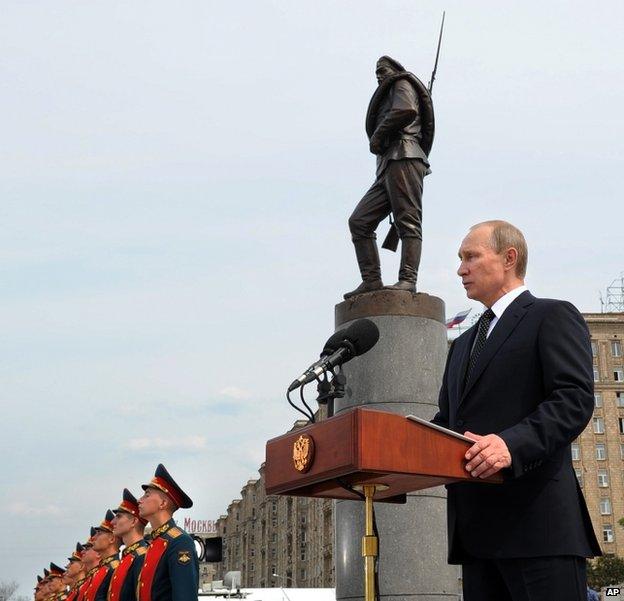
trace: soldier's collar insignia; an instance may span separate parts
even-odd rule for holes
[[[117,554],[116,554],[108,557],[103,560],[102,560],[101,564],[104,566],[109,564],[111,563],[118,558]]]
[[[160,527],[151,533],[152,540],[157,538],[159,536],[168,531],[171,526],[170,523],[167,522]]]
[[[100,566],[98,566],[100,565],[96,566],[87,572],[87,577],[91,577],[98,570]]]
[[[182,565],[186,565],[190,563],[191,562],[191,558],[190,551],[186,550],[183,550],[178,552],[178,563]]]
[[[133,544],[125,548],[123,552],[124,558],[127,554],[131,553],[136,550],[139,546],[141,542],[142,541],[138,541]]]

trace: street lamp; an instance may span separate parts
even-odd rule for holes
[[[283,576],[276,573],[273,573],[272,576],[276,578],[281,578],[287,581],[288,580],[292,581],[291,582],[291,583],[293,582],[293,578],[290,576]]]

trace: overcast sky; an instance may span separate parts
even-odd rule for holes
[[[0,24],[1,218],[0,281],[2,456],[0,578],[16,578],[27,595],[48,562],[61,563],[128,486],[136,495],[162,460],[195,501],[195,508],[179,516],[215,520],[262,463],[265,440],[284,431],[296,417],[284,400],[284,388],[315,356],[333,329],[333,306],[359,279],[347,226],[348,215],[373,180],[374,166],[364,131],[365,110],[375,86],[374,63],[381,54],[391,54],[427,82],[432,68],[442,4],[434,1],[271,2],[53,1],[3,0]],[[446,2],[446,29],[434,93],[437,133],[424,194],[424,247],[419,289],[444,298],[448,316],[478,304],[467,301],[456,274],[458,245],[470,224],[489,218],[506,218],[524,230],[530,247],[528,285],[536,295],[569,299],[584,311],[599,311],[598,293],[624,270],[621,190],[623,186],[624,8],[621,2],[523,2]],[[399,257],[383,250],[384,280],[395,282]]]

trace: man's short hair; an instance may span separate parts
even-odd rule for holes
[[[523,280],[526,275],[528,260],[528,248],[524,236],[520,230],[510,223],[503,220],[490,220],[476,224],[469,229],[472,230],[482,226],[488,226],[492,228],[491,237],[491,245],[494,251],[498,254],[503,253],[510,248],[515,248],[517,252],[516,275]]]

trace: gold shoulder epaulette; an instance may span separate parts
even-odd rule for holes
[[[110,562],[110,566],[112,569],[116,569],[119,565],[120,563],[119,559],[114,559],[114,560]]]
[[[136,554],[139,556],[143,555],[147,552],[147,548],[145,547],[138,547],[136,550]]]
[[[168,534],[170,537],[175,539],[175,538],[179,537],[182,533],[182,532],[179,528],[175,527],[169,529]]]

